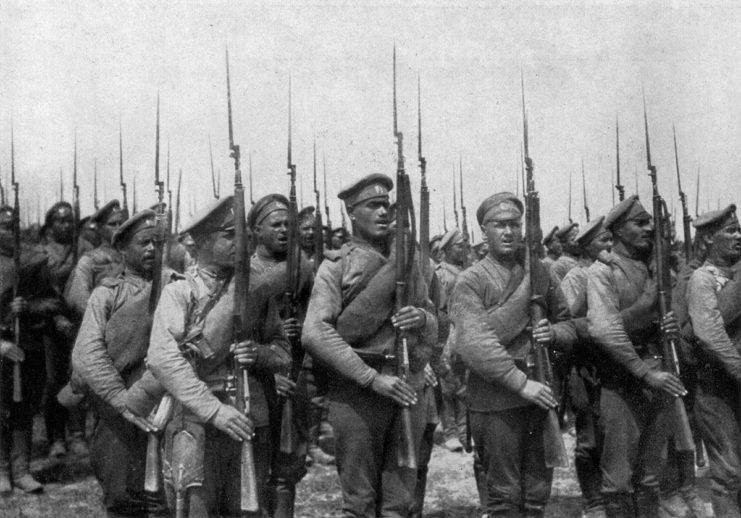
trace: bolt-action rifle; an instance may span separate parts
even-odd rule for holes
[[[219,180],[219,186],[217,187],[215,170],[214,169],[212,147],[210,135],[208,139],[209,143],[209,150],[210,160],[211,174],[213,193],[215,199],[220,199],[220,177]]]
[[[420,170],[420,213],[419,232],[420,258],[421,268],[425,279],[428,279],[430,267],[429,260],[430,255],[429,232],[429,191],[427,183],[426,166],[426,159],[422,153],[422,134],[421,111],[421,97],[420,78],[418,74],[418,142],[417,151]]]
[[[313,182],[315,198],[315,207],[316,205],[314,224],[314,271],[316,272],[323,259],[324,247],[323,225],[322,218],[320,192],[318,188],[317,175],[316,152],[316,138],[314,138],[313,151]]]
[[[544,285],[540,277],[545,271],[540,263],[542,240],[542,233],[540,225],[540,205],[539,194],[535,188],[533,172],[534,167],[529,152],[528,124],[524,91],[524,78],[522,78],[523,144],[524,167],[526,171],[526,240],[531,290],[530,317],[530,325],[534,328],[539,321],[545,317],[545,303],[543,294],[535,293],[535,287]],[[556,409],[552,408],[547,411],[543,434],[545,460],[547,467],[568,466],[568,459],[560,428]],[[555,393],[559,384],[555,383],[548,348],[531,338],[531,349],[527,362],[532,372],[532,377],[537,381],[550,387],[554,392],[554,398],[560,399]]]
[[[682,189],[677,147],[676,132],[674,125],[673,126],[674,147],[678,189],[680,201],[681,201],[683,217],[683,233],[685,257],[686,261],[691,261],[693,254],[693,250],[691,236],[691,231],[690,227],[692,219],[688,211],[686,194]]]
[[[14,198],[12,226],[14,247],[13,252],[14,275],[13,280],[13,298],[19,297],[20,277],[21,263],[20,259],[21,245],[20,218],[19,185],[16,180],[14,156],[14,133],[12,123],[11,126],[11,186]],[[17,403],[22,401],[22,382],[20,364],[18,361],[13,362],[13,401]],[[16,346],[21,347],[21,326],[20,317],[17,313],[14,317],[14,337]]]
[[[327,179],[326,168],[326,156],[323,155],[323,177],[324,199],[324,207],[326,218],[326,225],[329,230],[331,237],[332,225],[331,227],[330,211],[328,201]],[[319,210],[319,208],[316,209]]]
[[[623,201],[625,197],[625,187],[621,184],[620,167],[620,151],[619,128],[619,121],[616,115],[616,182],[615,187],[618,192],[618,197],[619,201]]]
[[[240,168],[240,147],[235,143],[233,130],[228,48],[226,54],[228,121],[229,145],[235,169],[234,180],[235,253],[233,321],[235,342],[239,343],[249,338],[246,317],[246,304],[248,297],[250,278],[250,258],[251,252],[246,230],[244,190]],[[258,512],[259,505],[252,440],[242,441],[240,469],[240,510],[247,512]],[[234,358],[231,372],[226,383],[227,393],[235,397],[235,407],[246,415],[250,415],[250,394],[247,368],[237,364]]]
[[[405,171],[403,148],[403,135],[398,128],[396,80],[396,50],[394,46],[393,57],[393,131],[397,146],[397,172],[396,177],[397,195],[395,240],[396,262],[395,276],[396,280],[395,303],[395,314],[409,304],[409,279],[412,271],[416,244],[414,211],[409,178]],[[412,428],[411,410],[408,406],[400,407],[400,440],[398,441],[397,458],[399,466],[417,470],[417,459]],[[408,380],[410,366],[409,361],[408,341],[404,332],[397,330],[395,348],[397,376],[404,382]]]
[[[659,318],[661,322],[670,310],[671,304],[671,275],[669,265],[669,252],[667,244],[671,241],[668,232],[668,212],[666,204],[659,192],[657,181],[657,167],[652,163],[647,113],[644,93],[643,102],[646,153],[647,161],[647,168],[651,179],[653,196],[654,240],[656,263],[656,277],[658,289]],[[675,397],[672,402],[674,411],[672,415],[674,421],[671,426],[674,434],[675,446],[678,451],[694,451],[695,446],[684,404],[681,398]],[[676,346],[673,340],[662,331],[661,336],[663,363],[664,370],[680,378],[680,369]]]
[[[79,233],[80,211],[79,190],[77,170],[77,139],[75,134],[73,166],[73,176],[72,199],[73,216],[72,249],[73,265],[77,264],[79,249]]]

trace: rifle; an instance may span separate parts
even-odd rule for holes
[[[675,126],[673,125],[675,160],[679,197],[682,205],[683,221],[683,229],[684,243],[685,259],[689,262],[693,255],[693,251],[690,226],[692,219],[688,211],[686,195],[682,189],[681,182],[681,177],[679,167]]]
[[[653,202],[654,235],[656,260],[656,274],[660,322],[664,319],[671,305],[671,282],[668,251],[665,242],[670,237],[665,234],[665,224],[667,217],[667,206],[658,189],[657,178],[657,169],[651,158],[649,133],[645,97],[645,92],[643,98],[645,136],[647,167],[652,184]],[[675,397],[672,402],[675,412],[673,416],[675,421],[672,425],[674,432],[674,440],[677,451],[694,451],[695,446],[684,404],[681,398]],[[680,378],[680,368],[675,342],[662,332],[661,336],[663,363],[664,370]]]
[[[396,213],[397,221],[395,232],[396,262],[395,314],[408,304],[409,293],[407,280],[411,277],[415,248],[415,231],[414,212],[408,175],[405,171],[403,148],[403,135],[398,129],[396,78],[396,49],[394,45],[393,54],[393,131],[397,146],[397,173],[396,177],[397,193]],[[411,410],[407,405],[399,408],[400,416],[399,422],[401,436],[398,442],[397,452],[398,466],[417,470],[417,457],[414,444]],[[409,373],[409,355],[407,338],[404,332],[396,330],[395,351],[397,376],[406,383]]]
[[[300,272],[301,250],[299,245],[298,220],[298,210],[296,196],[296,166],[292,161],[292,121],[291,80],[289,75],[288,117],[287,173],[290,181],[288,212],[288,226],[286,266],[287,272],[286,290],[284,296],[284,318],[294,319],[298,317],[298,295],[300,279]],[[293,401],[291,397],[283,398],[280,434],[280,451],[289,454],[295,453],[297,449],[297,441],[293,425]],[[304,356],[299,338],[292,336],[289,340],[291,347],[291,355],[292,359],[288,376],[290,380],[295,382],[299,375]]]
[[[429,231],[429,192],[426,175],[426,159],[422,154],[421,100],[420,83],[420,78],[418,74],[418,159],[421,177],[420,190],[420,216],[419,229],[420,255],[421,269],[426,280],[428,278],[430,269],[429,260],[430,254]]]
[[[158,194],[158,204],[156,214],[155,258],[152,275],[152,282],[148,308],[150,317],[154,314],[161,290],[161,284],[163,255],[163,248],[165,237],[166,216],[163,208],[164,184],[160,181],[159,170],[159,136],[160,132],[159,103],[159,94],[158,92],[157,106],[155,165],[155,189]],[[152,424],[156,430],[148,434],[147,452],[146,456],[144,489],[148,492],[155,494],[161,491],[162,487],[161,480],[161,465],[159,432],[163,430],[172,413],[174,402],[168,393],[162,400],[153,414]],[[168,178],[169,176],[169,143],[168,145]]]
[[[569,171],[569,184],[568,207],[568,221],[570,224],[573,220],[572,219],[572,172],[570,168]]]
[[[14,156],[14,132],[12,122],[11,124],[11,186],[14,198],[12,227],[14,247],[13,254],[14,274],[12,290],[14,299],[19,296],[21,263],[20,258],[21,237],[20,234],[20,216],[19,185],[16,180]],[[22,384],[20,362],[13,362],[13,400],[16,404],[22,401]],[[21,347],[21,333],[20,316],[16,314],[14,317],[14,337],[16,346]]]
[[[330,211],[328,203],[327,177],[326,172],[326,157],[327,156],[323,155],[323,178],[324,196],[325,204],[324,206],[326,218],[326,223],[331,235],[332,225],[331,227]],[[316,208],[319,210],[319,207]]]
[[[214,170],[213,160],[212,147],[210,136],[208,138],[209,144],[210,164],[211,170],[211,174],[213,193],[215,199],[220,199],[220,184],[217,190],[215,171]]]
[[[447,232],[447,228],[446,209],[445,205],[444,196],[442,200],[443,206],[443,230],[446,234]]]
[[[79,245],[78,241],[79,235],[80,208],[79,195],[79,188],[77,176],[77,139],[75,134],[73,166],[73,187],[72,196],[73,218],[72,245],[72,250],[73,264],[77,264],[79,249]]]
[[[696,217],[699,216],[699,205],[700,183],[700,167],[698,166],[697,174],[696,191],[696,201],[695,205],[696,213]]]
[[[455,171],[453,167],[453,209],[455,220],[455,227],[460,229],[460,223],[457,202],[456,182],[455,179]]]
[[[314,137],[313,152],[313,180],[316,208],[315,212],[314,243],[314,271],[316,272],[323,259],[324,244],[324,240],[322,218],[320,192],[318,188],[317,177],[316,154],[316,137]]]
[[[250,188],[249,194],[251,206],[255,204],[253,197],[253,184],[252,163],[252,151],[250,151],[249,156],[249,190]]]
[[[166,173],[166,188],[168,196],[167,206],[166,221],[164,250],[163,257],[166,264],[169,264],[171,244],[173,219],[172,202],[172,191],[170,187],[170,151],[169,140],[168,142],[167,166]]]
[[[182,170],[182,168],[179,169],[178,183],[176,195],[176,201],[174,221],[173,228],[174,234],[178,234],[180,218],[181,194]]]
[[[467,217],[466,208],[464,202],[463,186],[462,163],[462,156],[459,155],[459,180],[460,194],[461,216],[462,219],[461,222],[462,227],[461,228],[462,232],[465,237],[466,241],[468,241],[470,236],[468,232]]]
[[[534,328],[539,321],[545,317],[545,303],[544,296],[535,292],[535,287],[542,285],[539,275],[543,270],[540,263],[542,235],[540,224],[540,205],[539,194],[535,188],[533,173],[533,163],[529,153],[528,124],[525,104],[524,77],[521,77],[522,99],[524,164],[526,171],[526,242],[528,254],[530,283],[532,292],[530,306],[530,325]],[[546,412],[544,427],[544,450],[546,467],[568,466],[568,458],[561,433],[556,409],[552,408]],[[535,380],[548,386],[554,391],[554,397],[558,400],[557,389],[547,348],[531,338],[531,348],[527,362]]]
[[[625,196],[624,187],[621,183],[620,172],[620,156],[619,149],[620,151],[619,130],[619,121],[616,115],[616,182],[615,187],[618,192],[618,197],[619,201],[623,201]]]
[[[137,176],[135,171],[133,178],[133,183],[132,190],[133,188],[132,199],[132,208],[133,214],[137,214],[137,195],[136,180]]]
[[[588,202],[585,177],[584,161],[582,157],[581,166],[582,179],[583,193],[583,198],[584,208],[586,220],[588,223],[590,220],[590,211],[588,206]]]
[[[250,280],[250,248],[246,233],[244,193],[240,168],[240,147],[234,143],[229,68],[229,57],[227,48],[226,57],[229,146],[235,167],[234,182],[235,249],[233,321],[235,342],[239,343],[248,337],[245,312]],[[240,477],[241,483],[240,510],[250,512],[258,512],[259,506],[252,440],[242,442],[241,449]],[[226,382],[227,393],[235,397],[236,408],[248,416],[250,412],[250,394],[247,368],[240,365],[233,359],[231,369],[232,371]],[[239,381],[235,374],[239,370]]]
[[[94,184],[93,188],[94,192],[94,206],[95,210],[99,210],[98,188],[97,162],[97,159],[94,159]]]
[[[121,122],[119,128],[119,178],[120,186],[122,190],[122,202],[123,200],[122,210],[124,219],[129,219],[129,214],[127,192],[127,185],[124,179],[123,163],[122,154],[122,135]],[[134,212],[136,211],[134,207]]]

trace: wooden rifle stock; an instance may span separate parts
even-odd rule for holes
[[[162,482],[161,478],[162,470],[162,465],[160,453],[161,435],[172,415],[174,408],[174,399],[170,394],[166,394],[162,399],[157,407],[153,412],[153,418],[149,420],[155,429],[155,431],[148,434],[148,438],[145,469],[145,482],[144,487],[145,491],[152,493],[159,493],[162,489]]]

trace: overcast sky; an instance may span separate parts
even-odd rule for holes
[[[650,206],[650,186],[645,166],[641,89],[645,85],[654,158],[663,195],[679,214],[672,140],[672,123],[676,124],[683,183],[694,215],[696,173],[701,172],[700,211],[736,200],[741,144],[741,4],[700,2],[455,2],[433,3],[387,2],[303,2],[294,4],[258,2],[28,2],[0,0],[0,165],[4,178],[9,170],[11,117],[15,127],[16,169],[23,199],[48,205],[58,197],[60,168],[70,197],[74,134],[76,130],[83,214],[92,210],[93,160],[98,159],[100,197],[118,197],[118,125],[122,123],[125,175],[130,187],[136,174],[140,207],[153,202],[155,113],[157,91],[161,96],[163,172],[169,142],[173,179],[183,169],[183,218],[187,218],[192,198],[200,206],[211,197],[208,138],[212,137],[215,166],[221,172],[223,193],[232,190],[233,166],[228,155],[224,48],[229,44],[236,142],[242,146],[246,176],[248,152],[253,151],[255,198],[270,192],[287,192],[286,159],[288,75],[293,81],[294,157],[303,185],[305,205],[312,202],[312,138],[316,132],[319,157],[326,155],[332,222],[339,223],[338,187],[371,171],[395,175],[396,152],[392,130],[392,46],[397,45],[400,128],[404,132],[407,170],[417,188],[416,132],[417,74],[421,76],[424,151],[432,194],[432,233],[442,228],[444,201],[451,225],[453,172],[462,156],[465,198],[471,227],[479,201],[496,190],[515,190],[521,144],[520,68],[524,71],[530,127],[530,149],[542,202],[544,228],[567,219],[569,172],[573,174],[573,218],[582,221],[581,163],[584,159],[591,216],[606,212],[612,204],[611,177],[615,168],[615,118],[620,117],[622,181],[633,194],[637,169],[640,197]]]

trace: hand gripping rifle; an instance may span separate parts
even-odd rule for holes
[[[690,227],[692,219],[688,211],[686,194],[682,189],[677,147],[676,132],[674,125],[673,126],[674,148],[679,197],[682,205],[683,221],[683,232],[684,244],[685,258],[688,262],[692,259],[693,251],[691,233]]]
[[[527,258],[531,289],[530,316],[530,325],[534,328],[539,321],[545,317],[545,303],[544,296],[536,292],[536,287],[543,285],[544,281],[540,277],[545,271],[540,263],[542,235],[540,224],[540,205],[539,194],[535,189],[532,160],[529,155],[528,126],[525,102],[523,77],[522,82],[523,138],[524,166],[526,171],[526,234]],[[568,458],[560,428],[556,409],[551,408],[547,412],[544,428],[544,451],[546,467],[561,467],[568,466]],[[548,386],[556,393],[558,383],[555,382],[547,347],[531,339],[531,352],[528,358],[528,365],[535,380]],[[554,394],[555,399],[559,399],[558,395]]]
[[[248,295],[250,278],[250,250],[246,230],[244,190],[240,168],[240,147],[234,143],[228,53],[228,48],[226,54],[228,121],[229,144],[235,168],[234,181],[235,252],[233,321],[235,342],[239,343],[248,338],[249,331],[246,327],[246,303]],[[240,476],[241,485],[240,510],[247,512],[258,512],[259,506],[253,447],[252,441],[243,441],[241,451]],[[236,396],[235,407],[246,415],[250,415],[250,393],[247,368],[239,365],[233,360],[232,373],[227,381],[227,392]],[[236,371],[240,372],[237,381]]]
[[[20,277],[21,264],[20,257],[21,248],[20,229],[20,216],[19,185],[16,180],[14,156],[14,136],[13,127],[11,124],[11,187],[13,191],[14,202],[13,209],[12,229],[14,246],[13,253],[14,274],[13,281],[13,298],[19,297]],[[17,403],[22,401],[21,374],[20,363],[16,361],[13,364],[13,401]],[[21,333],[20,316],[16,314],[14,317],[14,337],[16,346],[21,347]]]
[[[317,271],[323,259],[324,247],[323,222],[322,219],[320,192],[318,188],[317,177],[316,152],[316,138],[314,138],[313,153],[313,181],[315,197],[315,213],[314,244],[314,271]]]
[[[299,245],[298,226],[298,212],[296,196],[296,166],[292,161],[292,123],[291,94],[291,80],[289,75],[287,171],[290,181],[288,217],[287,262],[286,266],[287,272],[286,289],[284,299],[283,318],[297,319],[298,311],[298,296],[300,277],[300,270],[301,250]],[[295,453],[297,449],[297,438],[294,432],[293,419],[294,410],[292,397],[283,398],[279,447],[281,452],[289,454]],[[298,377],[303,361],[303,350],[299,339],[292,336],[289,340],[291,347],[291,363],[288,375],[289,379],[295,382]]]
[[[403,148],[403,135],[398,129],[396,82],[396,50],[394,46],[393,55],[393,130],[397,145],[397,173],[396,177],[397,195],[395,250],[396,254],[395,285],[395,314],[408,305],[409,291],[408,281],[412,271],[415,247],[415,231],[414,212],[409,178],[405,171]],[[400,439],[398,443],[397,456],[399,466],[417,470],[417,457],[414,443],[411,410],[407,405],[399,408]],[[397,330],[395,348],[397,376],[405,383],[408,379],[410,366],[409,361],[408,341],[404,332]]]
[[[429,235],[429,223],[430,197],[427,183],[426,168],[426,159],[422,154],[421,104],[420,79],[418,74],[418,159],[421,177],[420,190],[420,216],[419,229],[420,255],[421,269],[426,280],[428,278],[430,266],[429,263],[430,250]]]
[[[669,241],[667,221],[668,213],[666,204],[659,192],[657,182],[657,170],[651,159],[649,130],[644,93],[643,99],[645,138],[647,162],[647,167],[652,184],[655,252],[656,262],[656,276],[658,287],[659,318],[662,322],[671,307],[671,284],[668,249],[666,245]],[[676,449],[680,451],[694,451],[695,446],[684,404],[680,397],[675,397],[673,401],[673,417],[675,421],[672,425]],[[680,378],[680,366],[676,346],[673,340],[662,331],[661,336],[663,363],[664,370]]]

